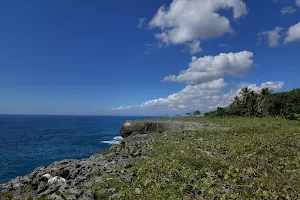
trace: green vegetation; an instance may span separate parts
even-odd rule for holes
[[[189,112],[188,112],[184,115],[189,116],[193,115]]]
[[[200,110],[198,110],[194,112],[194,115],[197,116],[201,115],[201,114]]]
[[[200,116],[201,115],[201,111],[200,110],[196,110],[193,114],[189,112],[186,113],[185,116],[190,117],[196,116]]]
[[[300,114],[300,89],[295,89],[291,91],[287,92],[272,93],[268,88],[264,88],[258,93],[255,92],[247,88],[243,88],[240,94],[240,97],[236,96],[233,101],[229,106],[224,108],[220,107],[216,110],[205,114],[205,116],[215,117],[216,116],[222,117],[227,116],[265,117],[280,117],[295,120],[293,119],[297,119],[297,114]]]
[[[144,140],[153,141],[147,145],[148,155],[132,159],[132,167],[128,169],[136,173],[136,178],[131,181],[125,181],[115,177],[107,177],[103,183],[95,183],[91,189],[97,193],[98,199],[104,199],[109,196],[108,192],[103,193],[103,188],[110,188],[118,193],[122,199],[244,199],[300,199],[300,122],[283,119],[257,118],[182,118],[182,120],[221,125],[231,129],[219,130],[181,131],[158,134],[141,135]]]

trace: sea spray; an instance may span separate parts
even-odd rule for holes
[[[123,138],[120,136],[115,136],[112,140],[106,141],[102,141],[102,143],[111,144],[119,144],[120,142]]]

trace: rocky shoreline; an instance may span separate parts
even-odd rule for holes
[[[178,130],[196,130],[204,128],[217,129],[223,128],[214,125],[208,126],[194,122],[147,120],[137,120],[133,121],[127,121],[121,126],[120,133],[124,140],[118,145],[112,145],[109,151],[104,152],[100,152],[87,159],[75,160],[63,160],[52,164],[46,167],[40,167],[36,169],[30,174],[22,177],[18,177],[7,183],[0,185],[0,200],[13,199],[97,199],[96,195],[91,189],[92,185],[96,183],[102,184],[104,178],[113,177],[117,177],[122,181],[129,182],[136,177],[133,171],[130,170],[131,166],[130,159],[147,154],[147,148],[148,144],[155,141],[151,139],[143,137],[144,134],[155,133],[161,133]],[[120,193],[112,188],[103,186],[102,193],[109,194],[109,199],[117,199],[121,197]],[[138,192],[138,188],[135,190]]]

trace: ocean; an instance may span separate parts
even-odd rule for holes
[[[99,150],[107,150],[111,144],[116,143],[121,139],[119,132],[122,123],[126,120],[140,119],[149,117],[115,116],[38,116],[16,115],[0,115],[0,183],[8,182],[18,176],[23,176],[30,173],[36,168],[42,166],[46,166],[56,161],[64,159],[77,159],[86,158],[94,154]]]

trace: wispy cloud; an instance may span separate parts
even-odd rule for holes
[[[291,6],[286,6],[288,7],[283,7],[280,12],[281,12],[281,16],[282,15],[292,14],[296,12],[296,9]]]
[[[138,25],[137,26],[138,28],[142,28],[147,19],[145,18],[139,18],[138,21]]]
[[[268,43],[269,47],[274,47],[280,45],[279,40],[282,36],[281,37],[280,33],[283,29],[283,27],[275,27],[275,29],[271,30],[265,31],[258,33],[258,35],[260,38],[261,41],[262,39],[262,37],[266,37],[266,39]]]
[[[152,53],[149,51],[145,51],[142,53],[147,55]]]
[[[222,43],[218,45],[221,47],[228,47],[230,45],[228,44],[224,44]]]

